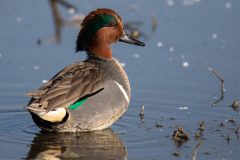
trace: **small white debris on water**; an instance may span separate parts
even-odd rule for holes
[[[16,20],[19,24],[20,23],[22,22],[22,18],[21,17],[17,17]]]
[[[166,0],[166,4],[169,6],[173,6],[175,3],[175,1],[173,0]]]
[[[40,67],[38,66],[34,66],[34,70],[39,70]]]
[[[43,85],[44,84],[48,82],[48,80],[42,80]]]
[[[127,65],[123,62],[120,63],[122,67],[125,67]]]
[[[213,99],[217,99],[219,97],[215,96],[214,95]]]
[[[212,67],[208,67],[208,70],[212,72],[213,70],[213,68]]]
[[[158,42],[157,44],[157,48],[158,46],[159,48],[163,46],[163,43],[162,42]]]
[[[131,11],[135,11],[139,9],[139,7],[135,4],[130,4],[129,6],[128,4],[128,9]]]
[[[224,120],[224,122],[229,122],[229,119],[225,119],[227,120]]]
[[[69,8],[68,10],[69,14],[75,14],[76,12],[77,11],[73,8]]]
[[[75,14],[71,17],[70,21],[82,21],[83,20],[85,16],[80,14]]]
[[[225,5],[226,10],[227,9],[231,9],[232,7],[232,3],[230,2],[226,2]]]
[[[174,52],[175,48],[174,50],[174,47],[170,47],[169,50],[170,52]]]
[[[77,28],[81,27],[80,26],[79,24],[81,24],[85,16],[77,13],[75,14],[73,14],[73,15],[70,19],[68,23],[69,24]]]
[[[160,132],[164,131],[161,127],[159,130]]]
[[[133,54],[133,57],[136,58],[140,58],[140,55],[138,54]]]
[[[183,0],[182,3],[184,6],[188,6],[193,5],[201,1],[199,0]]]
[[[185,61],[183,62],[182,63],[182,67],[187,68],[189,65],[190,64],[186,61]]]
[[[187,110],[189,108],[185,106],[181,107],[180,107],[177,109],[183,110]]]
[[[218,37],[219,36],[215,33],[213,33],[212,36],[213,39],[217,39]]]

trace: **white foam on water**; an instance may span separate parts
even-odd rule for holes
[[[159,48],[163,46],[163,43],[159,41],[157,44],[157,48],[158,46]]]
[[[181,106],[183,107],[179,107],[178,109],[183,110],[187,110],[189,108],[185,106]]]
[[[69,14],[75,14],[76,12],[77,11],[73,8],[69,8],[68,10]]]
[[[38,66],[34,66],[34,70],[39,70],[40,67]]]
[[[120,62],[120,64],[122,67],[126,67],[126,63],[122,62]]]
[[[48,80],[44,80],[46,79],[42,80],[43,85],[44,84],[48,82]]]
[[[182,62],[182,67],[185,68],[189,67],[189,63],[187,61],[183,61],[185,62]]]
[[[133,57],[136,58],[140,58],[140,55],[136,53],[137,54],[133,54]]]
[[[231,9],[232,7],[232,3],[230,2],[226,2],[225,5],[226,10],[227,9]]]
[[[181,59],[184,59],[185,57],[186,56],[182,54],[181,57]]]
[[[166,0],[166,4],[169,6],[173,6],[175,3],[175,1],[173,0]]]
[[[170,47],[169,50],[170,52],[174,52],[175,48],[174,50],[174,47]]]
[[[213,33],[212,36],[213,39],[217,39],[218,38],[218,34],[217,33]]]
[[[186,6],[194,5],[200,2],[200,0],[183,0],[182,3],[185,7]]]
[[[23,17],[17,17],[16,20],[18,23],[21,23],[23,19],[21,18]]]

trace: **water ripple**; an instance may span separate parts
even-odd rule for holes
[[[21,144],[29,144],[29,140],[31,140],[33,136],[40,130],[33,125],[29,115],[28,114],[28,113],[22,110],[5,110],[0,112],[0,126],[1,130],[0,135],[0,139],[4,142],[8,143]],[[31,123],[32,124],[27,124],[27,123]]]

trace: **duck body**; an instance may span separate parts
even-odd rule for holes
[[[27,106],[28,110],[32,116],[33,121],[43,130],[47,131],[64,132],[85,132],[104,129],[109,127],[124,114],[128,107],[131,96],[130,84],[126,73],[118,61],[112,57],[112,54],[110,45],[118,40],[125,42],[143,46],[143,43],[127,36],[123,29],[120,16],[115,11],[108,9],[99,9],[90,13],[83,22],[81,31],[78,36],[76,51],[87,51],[88,58],[85,61],[73,63],[62,70],[58,73],[50,80],[36,91],[30,92],[27,95],[32,97]],[[88,34],[92,38],[86,37]]]
[[[35,123],[43,130],[65,132],[73,132],[77,131],[82,132],[105,129],[110,126],[127,110],[131,96],[130,85],[128,78],[124,70],[118,61],[114,58],[106,60],[92,58],[90,58],[83,62],[77,62],[67,67],[60,72],[51,80],[38,90],[38,91],[30,93],[33,97],[40,97],[38,98],[34,98],[30,101],[29,105],[40,102],[42,97],[49,96],[54,92],[56,97],[51,97],[51,100],[45,99],[53,106],[55,102],[50,101],[65,96],[71,90],[77,89],[71,95],[77,94],[76,97],[80,94],[81,90],[87,90],[89,85],[98,85],[93,91],[87,91],[93,95],[87,95],[84,103],[76,108],[72,109],[66,107],[62,105],[58,108],[66,108],[66,114],[60,121],[54,122],[47,119],[47,113],[42,116],[39,116],[39,111],[36,112],[32,111],[32,117]],[[83,77],[87,79],[96,77],[94,82],[90,81],[82,83]],[[77,100],[69,98],[69,102],[63,102],[68,106]],[[54,82],[56,87],[55,91],[49,91]],[[79,80],[75,77],[81,76]],[[78,84],[75,86],[71,85],[74,83]],[[42,103],[47,103],[43,101]]]

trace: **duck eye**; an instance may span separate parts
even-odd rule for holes
[[[112,27],[117,25],[113,22],[112,22],[108,24],[108,27]]]

